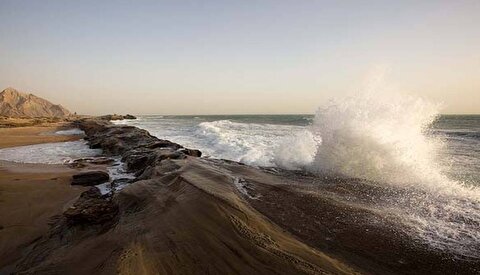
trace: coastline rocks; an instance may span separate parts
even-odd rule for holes
[[[99,224],[111,221],[117,216],[118,212],[118,206],[113,202],[111,200],[102,198],[102,196],[98,188],[93,187],[88,190],[82,193],[79,199],[76,201],[74,205],[67,209],[63,214],[67,220],[70,225],[89,224]]]
[[[100,116],[99,118],[103,120],[109,120],[107,121],[116,120],[132,119],[136,119],[136,117],[132,115],[129,114],[125,115],[120,115],[114,114],[112,115],[108,115]]]
[[[149,167],[153,167],[163,160],[170,159],[183,159],[189,157],[201,157],[202,153],[198,150],[185,148],[179,144],[166,140],[159,139],[151,135],[148,131],[131,126],[121,125],[113,125],[108,121],[96,119],[87,119],[76,122],[77,126],[86,133],[86,139],[92,148],[101,148],[105,154],[112,156],[114,155],[122,157],[122,161],[126,164],[128,172],[131,172],[138,176],[142,174]]]
[[[86,158],[76,159],[69,163],[68,164],[69,167],[74,168],[83,168],[91,164],[92,165],[107,165],[112,164],[115,160],[111,158],[101,157],[97,158]]]
[[[109,175],[107,172],[101,171],[86,171],[88,172],[84,172],[77,174],[73,175],[73,178],[71,184],[72,185],[92,186],[100,184],[108,181],[109,179]]]
[[[200,157],[202,156],[202,152],[200,150],[194,149],[190,149],[184,148],[179,151],[187,155],[195,157]]]

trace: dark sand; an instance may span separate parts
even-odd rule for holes
[[[15,127],[15,128],[0,128],[0,148],[12,147],[17,146],[45,143],[57,142],[70,141],[79,139],[79,136],[50,135],[48,134],[56,131],[61,130],[68,128],[73,128],[67,123],[54,123],[51,124],[40,126]]]
[[[9,268],[22,254],[27,246],[45,234],[49,228],[48,224],[51,217],[62,213],[64,209],[74,201],[85,188],[70,186],[71,175],[76,171],[62,165],[23,164],[0,161],[0,273],[7,272]],[[65,128],[66,124],[56,124],[51,126],[41,127],[6,128],[0,129],[0,148],[33,144],[64,141],[78,139],[78,137],[68,136],[48,136],[39,134]]]

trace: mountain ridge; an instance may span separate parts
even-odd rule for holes
[[[9,87],[0,92],[0,116],[15,117],[65,117],[71,114],[66,108],[58,104],[54,104],[47,100],[30,93],[21,92],[11,87]]]

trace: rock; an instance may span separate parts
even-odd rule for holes
[[[98,157],[100,158],[85,158],[77,159],[68,164],[69,167],[74,168],[83,168],[89,165],[89,164],[98,165],[105,165],[112,164],[114,161],[114,159],[110,158],[102,157]]]
[[[186,148],[179,150],[186,155],[192,156],[195,157],[201,157],[202,155],[201,151],[196,149],[189,149]]]
[[[154,151],[154,150],[142,148],[139,148],[126,153],[123,156],[122,161],[126,163],[128,171],[135,171],[143,169],[147,166],[150,165],[155,162],[155,161],[157,157]]]
[[[109,175],[107,172],[101,171],[89,171],[73,175],[73,179],[71,185],[75,185],[90,186],[97,185],[108,181],[109,179]]]
[[[134,182],[134,179],[128,178],[119,178],[112,181],[111,186],[111,188],[115,188],[119,187],[132,183],[133,180]]]
[[[128,172],[131,172],[138,176],[143,175],[144,177],[149,174],[143,171],[150,171],[146,168],[154,166],[159,162],[169,159],[183,159],[188,156],[199,157],[203,154],[198,150],[188,149],[176,143],[166,140],[162,140],[151,135],[148,131],[131,126],[121,125],[114,125],[108,121],[103,120],[104,116],[102,118],[78,120],[75,125],[86,133],[86,138],[92,148],[101,148],[106,155],[122,155],[122,160],[127,166]]]
[[[115,114],[111,115],[112,114],[108,115],[100,116],[99,118],[103,120],[109,120],[107,121],[116,120],[132,119],[136,119],[136,117],[132,115],[129,114],[125,115],[119,115]]]
[[[86,225],[91,224],[99,224],[111,221],[117,216],[118,212],[118,206],[112,201],[108,199],[102,198],[101,194],[98,188],[93,187],[88,190],[82,193],[79,199],[75,203],[72,207],[68,208],[63,214],[66,218],[68,223],[72,225],[77,225],[82,224]]]
[[[165,148],[178,149],[183,147],[175,143],[171,142],[167,140],[159,140],[149,144],[145,145],[145,147],[150,149],[161,148]]]

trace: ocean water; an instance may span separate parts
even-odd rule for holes
[[[340,167],[325,167],[327,164],[318,164],[318,167],[352,176],[370,179],[380,178],[356,170],[381,170],[387,167],[386,160],[379,160],[378,156],[372,156],[375,147],[382,148],[376,150],[378,155],[393,155],[392,151],[403,155],[403,162],[407,162],[409,153],[414,161],[412,166],[424,161],[429,167],[422,167],[423,172],[431,173],[432,168],[452,179],[471,186],[480,186],[480,115],[434,115],[426,121],[415,122],[414,129],[410,129],[412,122],[403,123],[409,134],[402,133],[398,121],[388,121],[390,126],[380,125],[378,121],[370,122],[378,127],[382,135],[376,135],[372,126],[364,122],[354,126],[350,125],[340,129],[342,122],[329,120],[330,125],[337,125],[334,130],[325,125],[318,125],[325,122],[315,121],[315,115],[241,115],[177,116],[145,115],[133,120],[113,121],[117,124],[128,124],[147,130],[158,138],[167,139],[191,148],[199,149],[207,156],[237,161],[256,166],[276,166],[289,169],[314,169],[313,164],[316,157],[319,163],[325,158],[331,163],[341,162],[354,163]],[[322,141],[335,151],[329,153],[336,156],[327,156],[325,151],[316,155]],[[396,136],[398,140],[387,141],[384,133],[389,126],[389,135]],[[321,132],[330,134],[332,141],[327,141],[326,135]],[[423,156],[427,160],[418,160],[419,154]],[[345,157],[339,153],[347,154],[347,151],[353,151]],[[399,167],[388,167],[388,171]],[[365,169],[366,164],[374,167]],[[382,180],[392,180],[386,176]],[[370,137],[368,142],[365,136]],[[356,162],[359,167],[355,167]]]
[[[76,140],[78,141],[63,142],[49,143],[21,146],[10,148],[6,148],[0,149],[0,160],[4,160],[21,163],[34,163],[57,164],[67,163],[73,160],[81,158],[99,156],[102,152],[102,150],[89,148],[87,142],[83,140]],[[85,134],[82,130],[75,128],[74,129],[60,130],[61,131],[43,133],[40,135],[77,135],[81,137]]]
[[[86,141],[80,140],[78,141],[61,142],[51,143],[39,144],[7,148],[0,149],[0,160],[3,160],[21,163],[34,163],[57,164],[64,164],[76,159],[99,156],[103,151],[99,149],[90,149]]]

